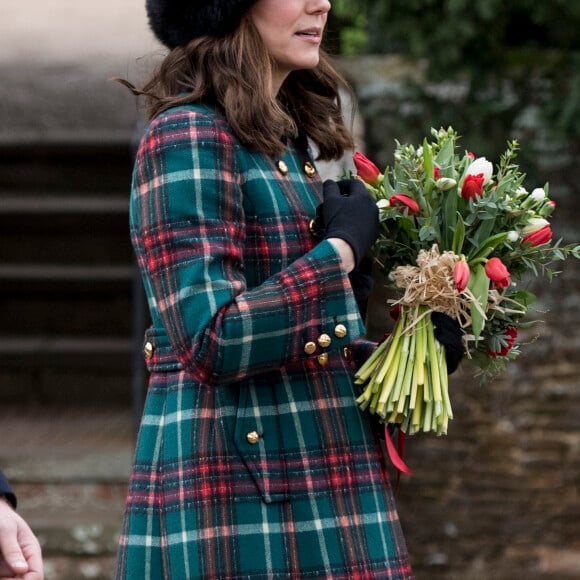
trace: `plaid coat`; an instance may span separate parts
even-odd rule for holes
[[[407,554],[380,448],[375,442],[366,417],[356,408],[351,349],[361,342],[364,329],[347,276],[333,247],[327,241],[317,242],[308,229],[321,198],[322,187],[304,149],[291,142],[282,158],[275,159],[242,147],[220,114],[200,105],[174,108],[153,121],[141,142],[134,173],[131,204],[131,236],[146,288],[153,324],[146,337],[145,353],[151,373],[148,394],[134,461],[118,558],[117,579],[161,579],[390,578],[411,578]]]

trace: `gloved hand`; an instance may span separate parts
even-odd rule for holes
[[[370,294],[374,285],[374,280],[372,276],[372,261],[368,257],[364,257],[358,267],[353,270],[349,275],[349,278],[361,317],[364,321],[366,318],[367,307]]]
[[[434,334],[436,339],[442,344],[445,349],[448,375],[451,375],[458,367],[464,355],[464,347],[462,338],[463,332],[458,322],[450,316],[440,312],[432,312],[431,317],[434,327]]]
[[[353,250],[356,267],[360,264],[364,256],[378,237],[379,227],[379,216],[377,207],[362,181],[355,179],[338,181],[326,180],[323,185],[323,205],[322,210],[325,229],[325,238],[340,238],[347,242]]]

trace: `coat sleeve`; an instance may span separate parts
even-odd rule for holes
[[[0,470],[0,496],[4,496],[15,509],[17,505],[16,497],[3,473]]]
[[[211,116],[191,110],[165,114],[153,122],[141,143],[135,166],[131,207],[131,231],[138,262],[142,271],[153,317],[161,322],[179,361],[198,382],[215,385],[237,380],[306,359],[305,343],[317,340],[321,333],[332,333],[338,324],[346,328],[346,336],[339,338],[334,336],[330,350],[340,348],[361,336],[364,329],[347,275],[333,246],[325,241],[256,288],[248,289],[244,275],[243,253],[245,234],[241,179],[236,153],[236,145],[229,134]]]

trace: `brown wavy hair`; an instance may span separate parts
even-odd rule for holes
[[[291,72],[285,80],[277,96],[272,96],[270,89],[274,64],[258,32],[249,17],[245,16],[232,34],[219,38],[204,36],[195,39],[186,46],[173,49],[142,88],[138,88],[126,81],[118,79],[136,95],[146,97],[147,116],[151,119],[173,106],[203,101],[218,104],[222,109],[230,126],[240,141],[246,146],[274,156],[282,154],[285,148],[283,142],[284,138],[295,138],[302,134],[307,135],[317,145],[319,152],[318,158],[324,160],[337,159],[354,146],[352,135],[343,120],[339,90],[342,87],[351,93],[347,83],[332,65],[328,56],[322,50],[319,64],[316,68]]]

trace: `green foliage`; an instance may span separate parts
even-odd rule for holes
[[[329,15],[327,38],[326,47],[330,52],[347,56],[366,52],[368,48],[367,15],[367,9],[359,4],[358,0],[335,0],[332,4],[332,9]]]
[[[400,294],[399,304],[410,308],[425,305],[463,321],[470,354],[481,351],[494,360],[507,354],[513,344],[514,334],[522,324],[536,296],[527,288],[530,277],[545,276],[551,280],[557,273],[552,266],[578,255],[578,244],[562,245],[561,240],[554,240],[550,219],[557,205],[549,196],[549,186],[526,189],[525,176],[516,162],[519,151],[518,141],[512,140],[496,165],[482,157],[478,157],[459,146],[459,136],[453,128],[431,129],[431,139],[423,138],[418,146],[397,141],[392,163],[388,165],[381,176],[370,173],[365,183],[379,210],[379,238],[371,252],[384,277],[385,283]],[[355,159],[357,169],[369,165],[360,153]],[[484,359],[482,367],[488,372],[497,369]],[[509,341],[509,348],[498,356]]]
[[[518,0],[514,2],[495,0],[338,0],[333,2],[332,19],[328,24],[335,41],[329,48],[334,53],[346,55],[367,53],[374,54],[400,54],[428,62],[428,81],[436,81],[462,79],[468,86],[467,102],[473,114],[481,100],[481,86],[496,78],[519,75],[523,82],[517,83],[518,99],[536,90],[530,70],[541,71],[544,81],[550,85],[550,90],[537,95],[539,113],[556,131],[576,137],[580,136],[580,3],[562,0],[543,2],[535,0]],[[504,113],[501,99],[497,99],[500,114]]]
[[[369,25],[369,47],[371,52],[380,53],[402,52],[418,58],[428,57],[437,71],[444,74],[446,68],[472,68],[487,69],[503,62],[506,49],[553,49],[572,51],[580,49],[580,38],[577,32],[580,21],[580,3],[563,0],[552,0],[548,2],[538,2],[534,0],[520,0],[516,2],[506,2],[502,0],[364,0],[359,3],[367,14]]]

